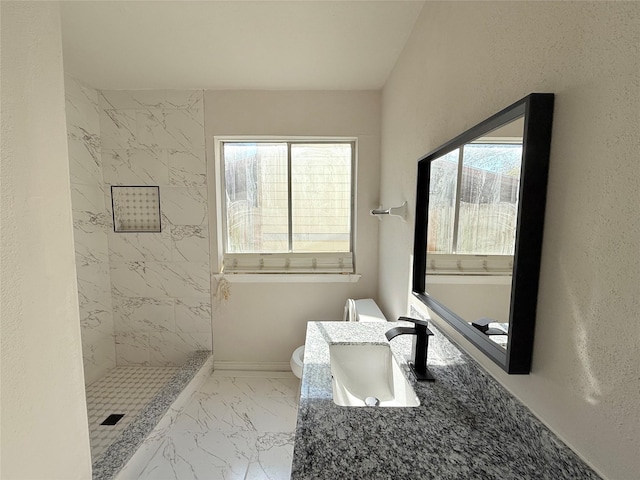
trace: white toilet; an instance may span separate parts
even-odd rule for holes
[[[368,298],[366,299],[348,299],[345,305],[343,321],[372,322],[386,322],[387,320],[373,299]],[[304,354],[304,344],[294,350],[290,360],[290,366],[292,371],[297,378],[302,378]]]
[[[297,378],[302,378],[303,363],[304,353],[304,344],[294,350],[290,360],[290,366],[292,371]]]

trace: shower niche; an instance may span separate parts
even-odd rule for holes
[[[160,195],[158,186],[111,186],[114,231],[118,233],[141,233],[145,232],[156,233],[161,232]]]

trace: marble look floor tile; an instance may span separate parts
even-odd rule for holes
[[[122,480],[136,479],[153,480],[175,479],[270,480],[284,480],[290,478],[297,408],[298,378],[282,373],[272,374],[261,372],[214,372],[204,382],[168,426],[147,442],[147,460],[126,466],[117,479]]]
[[[213,431],[194,434],[173,434],[163,443],[144,470],[137,478],[141,480],[178,479],[192,479],[196,480],[211,479],[238,480],[253,479],[284,480],[289,478],[293,451],[293,433],[219,432]]]
[[[296,397],[299,384],[299,380],[291,374],[291,378],[264,378],[258,377],[254,378],[244,377],[237,377],[234,379],[237,386],[244,394],[251,396],[282,397]]]
[[[200,392],[215,395],[222,395],[229,394],[236,395],[265,396],[269,397],[273,396],[296,397],[299,385],[299,380],[292,374],[288,376],[277,377],[251,376],[239,376],[241,373],[228,376],[215,372],[201,387]]]
[[[174,424],[173,433],[181,433],[215,431],[256,431],[250,419],[242,410],[242,403],[247,400],[240,396],[218,395],[208,395],[196,392]]]
[[[282,432],[293,431],[295,427],[297,408],[295,398],[291,397],[251,397],[247,395],[210,395],[197,393],[186,408],[181,417],[177,419],[174,430],[182,432],[209,430],[210,431],[246,431],[269,432]]]
[[[236,383],[236,377],[220,376],[216,376],[217,371],[207,379],[199,389],[199,393],[213,396],[214,395],[222,395],[239,396],[243,394],[242,391]]]
[[[254,435],[249,435],[238,432],[232,434],[220,432],[207,432],[194,434],[171,435],[159,449],[139,477],[140,480],[176,479],[183,480],[193,479],[197,480],[206,479],[243,480],[248,467],[253,455],[253,447],[255,443]]]
[[[256,454],[249,466],[245,478],[253,480],[289,480],[291,473],[291,466],[293,458],[294,433],[266,433],[258,435],[256,443]]]
[[[244,402],[239,410],[244,413],[250,420],[257,432],[286,432],[295,430],[297,413],[297,404],[295,398],[291,397],[255,397],[250,401]]]

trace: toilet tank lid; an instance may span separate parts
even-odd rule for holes
[[[357,313],[357,321],[364,322],[384,322],[388,321],[374,300],[370,298],[355,300],[355,309]]]

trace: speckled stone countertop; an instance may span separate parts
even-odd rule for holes
[[[411,351],[411,336],[403,335],[388,342],[383,334],[397,323],[309,322],[307,329],[304,368],[298,416],[291,478],[295,480],[346,479],[466,479],[526,480],[595,479],[601,478],[592,470],[472,359],[457,348],[436,328],[430,327],[434,334],[429,343],[428,366],[437,381],[431,383],[415,381],[406,364],[405,358]],[[328,345],[335,343],[389,343],[405,374],[410,380],[421,403],[419,407],[408,408],[378,407],[343,407],[333,404]]]

